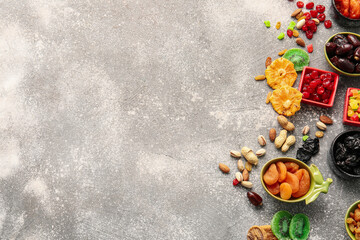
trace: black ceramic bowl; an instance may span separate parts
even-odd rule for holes
[[[343,15],[341,13],[336,7],[335,2],[335,0],[332,0],[332,9],[334,13],[334,17],[337,22],[341,25],[347,27],[360,27],[360,19],[353,19],[346,17]]]
[[[329,162],[331,168],[338,176],[343,178],[345,179],[349,179],[360,178],[360,175],[356,175],[351,173],[349,173],[344,170],[337,165],[335,159],[335,153],[336,149],[335,148],[337,143],[343,141],[345,137],[354,135],[355,134],[360,134],[360,131],[356,130],[350,130],[352,131],[347,131],[343,132],[336,136],[331,145],[329,155],[330,153],[330,157]]]

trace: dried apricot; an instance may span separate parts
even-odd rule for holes
[[[299,169],[295,174],[299,180],[299,190],[295,193],[292,194],[293,197],[298,198],[303,196],[309,191],[310,187],[310,180],[311,182],[310,176],[307,170],[303,169]]]
[[[296,175],[292,173],[288,172],[287,171],[286,176],[285,182],[289,184],[290,185],[292,189],[292,193],[295,193],[299,191],[299,180],[297,176],[296,178]]]
[[[275,195],[279,194],[280,191],[280,187],[279,182],[274,183],[276,184],[270,185],[266,185],[266,186],[270,193],[273,193],[271,194]]]
[[[292,172],[290,173],[294,173],[299,169],[299,165],[293,162],[286,162],[284,163],[287,169],[287,171]]]
[[[280,188],[280,197],[283,199],[287,200],[291,198],[292,193],[292,189],[290,185],[291,184],[289,184],[285,182],[283,183],[281,183]]]
[[[265,173],[263,177],[264,182],[268,185],[272,185],[276,183],[277,182],[279,177],[279,172],[278,174],[277,168],[274,162],[273,164],[271,164],[267,171]]]
[[[280,161],[276,163],[278,174],[279,172],[279,176],[278,180],[280,183],[284,181],[286,178],[287,169],[284,163]]]

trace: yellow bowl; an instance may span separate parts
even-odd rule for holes
[[[360,73],[349,73],[342,70],[333,65],[328,56],[326,50],[326,44],[332,40],[334,36],[338,35],[339,34],[347,35],[350,34],[357,36],[360,40],[360,35],[356,33],[350,32],[340,32],[331,36],[326,42],[324,46],[324,51],[325,57],[328,63],[334,70],[343,75],[349,76],[352,77],[359,77],[360,75]]]
[[[299,202],[305,200],[306,204],[313,202],[318,197],[320,193],[327,193],[329,187],[333,180],[329,177],[325,182],[320,172],[317,167],[313,163],[309,166],[301,161],[293,158],[285,157],[279,157],[281,158],[276,158],[269,161],[263,166],[261,172],[260,176],[262,185],[266,192],[274,198],[283,202],[292,203]],[[300,169],[306,169],[309,173],[311,179],[310,184],[310,188],[308,192],[304,196],[294,199],[285,200],[278,196],[272,194],[267,188],[263,180],[263,176],[272,163],[275,163],[279,161],[286,162],[293,162],[299,165]]]
[[[354,235],[350,230],[347,223],[346,224],[346,219],[349,217],[350,213],[351,212],[352,212],[356,209],[358,204],[360,204],[360,200],[358,200],[349,207],[345,216],[345,227],[347,232],[349,236],[352,240],[356,240]]]

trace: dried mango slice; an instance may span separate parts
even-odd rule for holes
[[[291,116],[295,114],[299,109],[300,111],[300,104],[302,97],[302,93],[296,89],[288,86],[284,86],[280,88],[275,90],[274,90],[270,98],[270,101],[275,111],[280,114],[286,116]]]
[[[265,73],[268,85],[274,89],[277,89],[281,87],[286,85],[292,87],[297,77],[297,74],[294,67],[294,64],[290,61],[284,58],[279,58],[274,61],[269,65],[265,71]]]

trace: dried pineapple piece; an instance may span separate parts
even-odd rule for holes
[[[296,89],[288,86],[284,86],[280,88],[275,90],[274,90],[270,98],[270,101],[275,111],[280,114],[286,116],[291,116],[295,114],[299,109],[300,111],[300,104],[302,97],[302,93]]]
[[[295,72],[294,64],[290,61],[284,58],[278,58],[269,65],[265,71],[265,75],[269,86],[274,89],[277,89],[281,87],[286,85],[292,87],[295,81],[296,81],[297,75],[296,70]]]

